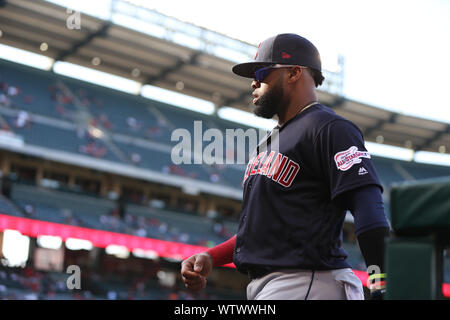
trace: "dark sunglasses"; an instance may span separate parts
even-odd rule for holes
[[[261,68],[255,71],[254,76],[254,80],[261,82],[268,76],[273,69],[287,68],[294,67],[306,68],[306,67],[295,65],[271,65],[273,66],[269,66]]]

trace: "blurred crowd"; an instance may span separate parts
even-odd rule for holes
[[[117,275],[105,275],[90,272],[81,280],[81,289],[69,289],[67,284],[68,274],[61,272],[55,272],[39,271],[29,266],[22,268],[15,267],[13,268],[0,265],[0,300],[151,300],[173,300],[216,299],[221,296],[214,293],[214,289],[202,293],[194,294],[180,287],[180,283],[176,282],[169,285],[163,283],[159,281],[158,276],[150,277],[137,277],[139,276],[124,277]]]

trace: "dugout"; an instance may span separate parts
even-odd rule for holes
[[[411,182],[393,186],[391,190],[391,220],[394,236],[387,240],[385,255],[387,289],[386,294],[386,300],[408,300],[417,299],[426,300],[443,299],[444,261],[444,249],[450,245],[450,177],[425,180],[417,182]]]

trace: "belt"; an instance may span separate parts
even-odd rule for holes
[[[252,280],[260,278],[270,273],[277,271],[280,268],[265,266],[250,266],[246,268],[246,271],[250,280]]]

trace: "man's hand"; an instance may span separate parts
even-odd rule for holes
[[[212,270],[213,262],[211,256],[207,253],[202,253],[196,254],[183,261],[181,264],[181,272],[182,278],[185,284],[186,288],[193,291],[198,291],[206,287],[207,278]]]

